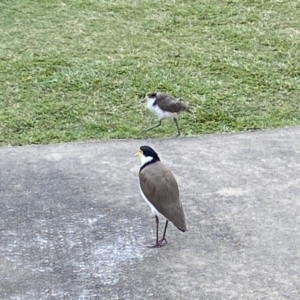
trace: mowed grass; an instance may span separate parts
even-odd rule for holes
[[[266,1],[234,0],[228,1],[198,0],[141,0],[137,1],[117,0],[80,0],[50,1],[11,0],[0,2],[0,145],[18,145],[99,139],[140,138],[173,136],[177,132],[172,120],[163,121],[162,126],[144,134],[141,130],[158,122],[139,100],[148,92],[159,90],[184,99],[193,107],[193,114],[182,114],[179,121],[183,136],[217,132],[229,132],[300,125],[299,89],[300,85],[300,2],[291,0]]]

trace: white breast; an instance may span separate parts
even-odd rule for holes
[[[172,118],[177,117],[178,114],[177,113],[173,113],[161,110],[158,105],[153,106],[153,104],[155,100],[155,98],[148,98],[147,101],[147,108],[158,117],[159,120],[166,118]]]

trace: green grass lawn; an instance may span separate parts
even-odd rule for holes
[[[193,107],[194,113],[180,116],[179,123],[183,136],[216,132],[227,132],[300,125],[299,89],[300,85],[300,2],[291,0],[263,1],[251,0],[201,0],[67,0],[63,1],[51,0],[7,0],[0,3],[0,145],[17,145],[101,139],[161,137],[175,135],[176,130],[172,120],[163,121],[163,126],[147,133],[141,133],[142,129],[158,122],[139,100],[148,92],[159,90],[184,99]]]

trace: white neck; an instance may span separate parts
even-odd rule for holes
[[[150,109],[153,105],[154,101],[155,103],[156,98],[147,98],[147,107]]]
[[[145,157],[147,156],[142,155],[141,160],[141,166],[142,166],[148,162],[152,161],[153,159],[153,157],[149,156]]]

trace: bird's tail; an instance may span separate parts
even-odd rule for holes
[[[192,113],[192,111],[190,107],[187,107],[186,111],[189,113]]]
[[[192,112],[191,108],[185,103],[181,101],[183,101],[183,99],[179,99],[180,103],[179,101],[181,108],[182,111],[187,111],[188,113],[192,113]]]

